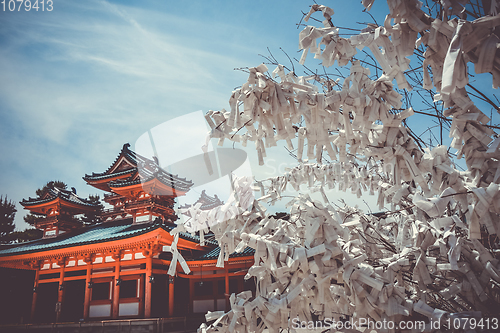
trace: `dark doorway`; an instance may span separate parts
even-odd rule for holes
[[[254,277],[251,278],[246,280],[244,280],[243,290],[245,291],[248,290],[252,291],[252,294],[255,298],[256,294],[256,283],[255,285],[256,278]]]
[[[85,280],[74,280],[65,282],[64,291],[64,299],[62,307],[61,320],[66,322],[70,321],[72,322],[76,322],[83,318],[83,314],[85,297]]]
[[[30,320],[31,306],[33,293],[34,271],[19,270],[8,268],[0,268],[0,324],[21,323],[25,323]]]
[[[187,316],[189,311],[189,303],[190,299],[189,290],[189,279],[181,278],[176,276],[174,284],[174,305],[175,303],[174,312],[174,316]]]
[[[165,275],[155,275],[155,279],[152,285],[152,306],[151,317],[168,317],[168,277]]]
[[[56,318],[56,314],[55,309],[58,296],[58,285],[57,281],[52,283],[40,283],[37,289],[37,295],[35,315],[35,322],[42,323],[48,323],[55,322]]]

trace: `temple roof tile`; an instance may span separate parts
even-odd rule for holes
[[[28,200],[23,199],[20,203],[26,207],[37,205],[50,202],[59,198],[65,201],[69,202],[83,206],[93,207],[97,207],[98,204],[89,201],[76,195],[73,191],[61,189],[56,187],[52,189],[48,189],[42,197],[37,198],[33,198],[29,197]]]
[[[175,228],[176,224],[167,222],[163,224],[158,220],[149,223],[133,224],[131,219],[124,219],[115,221],[103,223],[96,225],[75,230],[61,235],[55,238],[50,238],[40,239],[25,243],[10,245],[0,247],[0,257],[12,256],[16,255],[47,251],[90,244],[100,244],[111,241],[123,239],[128,239],[160,228],[168,232]],[[197,235],[182,232],[178,234],[180,238],[194,243],[199,243],[200,239]],[[217,242],[210,240],[204,242],[210,246],[217,246]]]
[[[193,206],[194,206],[199,203],[201,203],[200,209],[203,210],[208,210],[224,204],[224,202],[219,199],[217,195],[211,196],[207,195],[205,190],[203,190],[199,198],[196,202],[191,205],[187,204],[184,205],[179,207],[181,209],[188,209]]]
[[[150,181],[156,178],[160,182],[174,189],[184,192],[188,191],[193,185],[192,181],[182,178],[177,175],[172,175],[161,168],[156,161],[147,158],[129,149],[130,144],[126,143],[118,156],[109,168],[103,173],[93,173],[90,175],[85,175],[83,179],[88,182],[108,179],[119,176],[125,176],[130,174],[130,176],[112,180],[109,183],[109,188],[115,188],[136,185]],[[131,166],[124,170],[119,170],[121,164],[125,162]]]
[[[202,255],[196,258],[188,259],[186,260],[189,261],[210,260],[218,259],[220,252],[220,247],[216,247],[209,252]],[[234,252],[228,256],[230,257],[228,258],[244,257],[249,256],[253,256],[256,250],[250,247],[246,247],[243,251],[239,253],[238,252]]]

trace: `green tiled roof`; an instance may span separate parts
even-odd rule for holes
[[[99,173],[92,173],[92,175],[84,175],[86,176],[82,178],[85,180],[91,181],[94,180],[98,180],[115,177],[116,176],[126,175],[128,174],[137,172],[137,168],[132,168],[134,169],[129,169],[117,172],[111,174]]]
[[[220,253],[220,247],[217,247],[212,250],[211,251],[196,258],[190,259],[188,259],[188,261],[197,260],[212,260],[217,259]],[[254,249],[250,247],[246,247],[241,253],[234,252],[228,256],[231,258],[239,257],[252,256],[254,255],[255,251]]]
[[[150,223],[136,224],[132,224],[132,219],[125,219],[115,221],[102,223],[97,225],[73,231],[54,238],[50,238],[35,240],[30,242],[0,247],[0,257],[39,252],[56,249],[92,244],[103,243],[115,240],[130,238],[156,229],[161,228],[169,232],[175,227],[175,224],[164,224],[158,223],[161,219]],[[193,242],[199,243],[199,237],[184,233],[180,233],[180,238]],[[209,241],[209,245],[217,245],[217,242]]]

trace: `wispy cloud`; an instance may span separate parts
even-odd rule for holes
[[[83,196],[98,192],[93,188],[87,187],[81,178],[85,173],[104,171],[114,159],[125,141],[132,143],[150,128],[183,114],[199,110],[220,109],[226,107],[232,89],[246,80],[246,73],[232,71],[234,67],[257,65],[262,59],[256,54],[265,52],[267,46],[283,46],[273,34],[283,28],[279,20],[291,11],[300,12],[285,1],[287,8],[257,0],[255,8],[247,8],[242,4],[221,2],[207,3],[142,2],[133,6],[111,1],[57,1],[54,12],[0,12],[0,170],[0,193],[16,201],[34,194],[35,190],[49,180],[58,179],[76,187]],[[17,223],[22,227],[22,207],[18,205]],[[297,41],[294,37],[289,40],[290,49],[294,49]],[[256,6],[267,6],[269,12],[264,12]],[[297,32],[290,30],[292,37]]]
[[[200,109],[225,107],[233,84],[227,77],[245,77],[231,70],[242,62],[238,57],[201,50],[199,44],[203,36],[183,36],[169,22],[186,25],[194,24],[186,19],[173,18],[168,15],[99,1],[72,3],[46,16],[4,16],[0,25],[0,95],[1,141],[0,152],[2,156],[0,186],[2,193],[17,201],[34,194],[35,189],[51,179],[60,179],[79,189],[82,194],[95,193],[94,189],[86,187],[81,179],[85,172],[102,171],[113,160],[124,142],[132,142],[147,130],[173,117]],[[18,224],[24,214],[18,204]],[[153,17],[154,27],[148,28],[148,17]],[[163,22],[163,30],[157,27],[158,22]]]

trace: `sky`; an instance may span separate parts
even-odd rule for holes
[[[35,191],[51,180],[60,180],[77,189],[79,196],[104,193],[86,184],[81,178],[86,174],[105,171],[112,163],[126,142],[133,144],[150,129],[181,116],[198,111],[228,109],[231,92],[246,81],[247,74],[234,68],[257,66],[265,60],[260,54],[269,54],[268,49],[281,61],[287,61],[280,47],[293,57],[297,57],[299,31],[296,25],[302,17],[301,11],[308,11],[310,3],[300,1],[140,1],[73,1],[53,0],[53,11],[0,11],[0,194],[17,203],[16,228],[20,230],[27,228],[21,218],[28,212],[18,203],[24,198],[35,197]],[[329,5],[336,9],[340,22],[354,9],[361,20],[369,20],[368,15],[360,13],[362,6],[357,2],[344,9],[345,1],[335,1]],[[284,160],[269,158],[268,173],[293,164],[293,160]],[[188,145],[180,139],[169,144],[173,156]],[[190,126],[185,126],[184,139],[189,136]],[[256,166],[256,160],[245,162]]]
[[[21,220],[27,211],[18,203],[24,198],[35,197],[35,191],[51,180],[60,180],[77,189],[79,196],[105,193],[86,184],[81,178],[86,174],[105,171],[117,157],[124,143],[130,143],[133,147],[151,133],[157,139],[157,146],[162,148],[161,165],[166,166],[174,165],[183,156],[194,156],[201,153],[200,145],[206,137],[206,129],[198,120],[208,110],[229,109],[228,101],[232,91],[246,81],[248,74],[235,68],[258,66],[270,52],[282,63],[288,64],[288,60],[282,49],[292,58],[299,58],[297,24],[313,2],[284,0],[268,1],[100,1],[96,0],[78,1],[52,0],[52,11],[4,11],[0,11],[0,193],[17,203],[16,228],[23,231],[27,225]],[[265,166],[258,169],[256,155],[250,152],[238,162],[258,178],[272,176],[296,163],[279,147],[271,151]],[[371,22],[371,17],[363,12],[360,1],[330,1],[324,3],[335,10],[333,21],[336,26],[364,28],[356,22]],[[371,12],[381,24],[387,11],[385,1],[377,1]],[[350,195],[333,193],[332,198],[352,200]],[[198,188],[188,199],[195,201],[200,192]],[[211,186],[212,196],[222,186]]]

